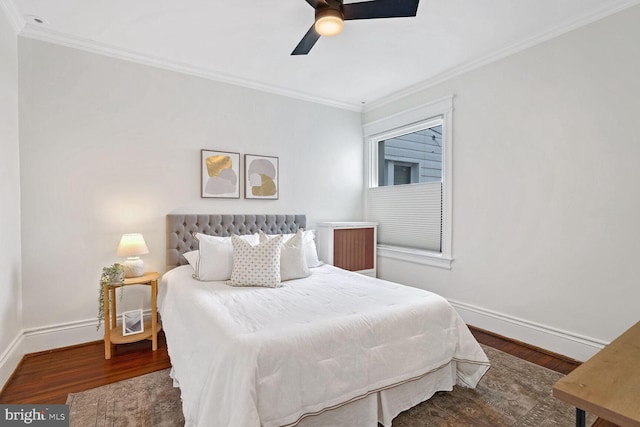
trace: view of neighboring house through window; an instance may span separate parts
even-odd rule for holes
[[[451,189],[449,184],[451,167],[451,139],[448,133],[451,125],[452,98],[448,98],[364,126],[364,132],[368,142],[368,165],[369,183],[366,195],[366,220],[378,222],[378,255],[402,258],[420,256],[424,263],[450,268],[451,254],[450,232],[451,222]],[[432,262],[425,258],[437,259]]]
[[[378,186],[409,184],[423,182],[439,182],[442,178],[442,124],[378,142],[378,156],[379,160],[378,181]]]

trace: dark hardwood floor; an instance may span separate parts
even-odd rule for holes
[[[161,332],[158,337],[158,349],[155,353],[151,349],[151,342],[147,340],[129,344],[112,345],[112,356],[110,360],[104,359],[104,341],[98,341],[76,346],[27,355],[19,365],[0,394],[0,403],[9,404],[65,404],[68,393],[86,390],[170,367],[164,334]]]
[[[525,343],[503,337],[481,329],[469,326],[472,333],[478,342],[487,345],[496,349],[536,364],[566,375],[581,364],[580,362]]]
[[[26,355],[14,373],[0,393],[0,404],[65,404],[68,393],[86,390],[170,367],[170,363],[163,332],[159,334],[158,351],[152,352],[150,340],[112,346],[112,359],[104,360],[104,341],[98,341],[70,347]],[[565,357],[470,326],[471,331],[479,342],[528,361],[564,374],[571,372],[580,363]],[[591,427],[617,427],[599,418]]]

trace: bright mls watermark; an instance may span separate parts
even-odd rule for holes
[[[0,405],[0,427],[21,426],[54,427],[69,427],[69,407],[66,405]]]

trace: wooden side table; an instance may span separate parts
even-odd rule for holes
[[[603,419],[621,426],[640,426],[640,343],[640,321],[636,324],[566,376],[559,380],[553,387],[553,395],[557,398],[576,407],[576,426],[585,427],[585,410]]]
[[[144,339],[152,339],[152,351],[157,351],[157,334],[161,329],[161,325],[158,321],[157,312],[157,305],[158,281],[160,274],[156,272],[147,272],[143,276],[125,279],[123,284],[107,284],[103,285],[104,317],[104,323],[105,359],[111,359],[111,343],[115,344],[130,343],[140,341]],[[140,333],[131,335],[124,336],[122,332],[122,327],[118,325],[116,312],[116,289],[120,287],[131,285],[148,285],[151,289],[151,321],[144,321],[144,331]]]

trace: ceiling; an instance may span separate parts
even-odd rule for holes
[[[307,56],[290,56],[291,51],[313,23],[314,9],[304,0],[261,1],[257,0],[108,0],[0,0],[0,5],[9,11],[22,36],[48,41],[213,79],[359,111],[388,99],[393,94],[414,87],[420,87],[525,48],[639,3],[640,0],[420,0],[417,17],[353,21],[347,21],[343,32],[338,36],[321,38]]]

